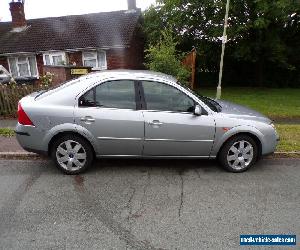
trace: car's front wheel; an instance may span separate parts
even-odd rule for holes
[[[89,143],[84,139],[79,136],[75,135],[66,135],[56,140],[53,145],[52,150],[52,156],[58,168],[67,174],[78,174],[84,172],[91,164],[93,160],[93,152],[91,147]]]
[[[258,152],[258,147],[256,143],[250,136],[244,135],[237,135],[232,138],[225,143],[220,152],[218,156],[219,161],[223,167],[227,170],[231,172],[241,172],[245,171],[251,167],[257,160]]]

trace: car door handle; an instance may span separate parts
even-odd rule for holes
[[[80,118],[81,121],[86,122],[95,122],[95,119],[93,117],[87,116],[85,117]]]
[[[158,120],[152,120],[154,121],[147,123],[151,126],[160,126],[164,124]]]

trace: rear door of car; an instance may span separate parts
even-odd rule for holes
[[[193,99],[175,87],[162,82],[150,81],[141,81],[140,86],[143,94],[144,106],[143,114],[145,119],[145,138],[143,155],[148,156],[201,156],[205,157],[209,156],[214,141],[215,129],[215,122],[213,116],[206,113],[200,116],[196,116],[193,112],[196,103]]]
[[[92,133],[97,142],[99,150],[98,154],[105,156],[111,155],[118,156],[139,156],[142,154],[144,134],[144,120],[142,112],[139,108],[139,96],[137,90],[137,85],[138,83],[132,80],[115,80],[102,83],[90,90],[79,98],[78,108],[75,109],[75,115],[76,123],[84,127]]]

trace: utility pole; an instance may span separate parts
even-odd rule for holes
[[[222,48],[220,64],[219,76],[219,80],[217,90],[216,99],[220,99],[221,97],[221,87],[223,71],[223,64],[225,48],[225,45],[227,41],[227,32],[226,34],[228,24],[228,20],[229,8],[230,0],[227,0],[226,7],[225,19],[224,23],[224,27],[222,39]]]

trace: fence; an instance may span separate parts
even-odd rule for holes
[[[16,84],[10,85],[0,84],[0,116],[16,116],[18,101],[23,97],[33,92],[38,91],[45,88],[39,86],[31,85],[14,85]]]

